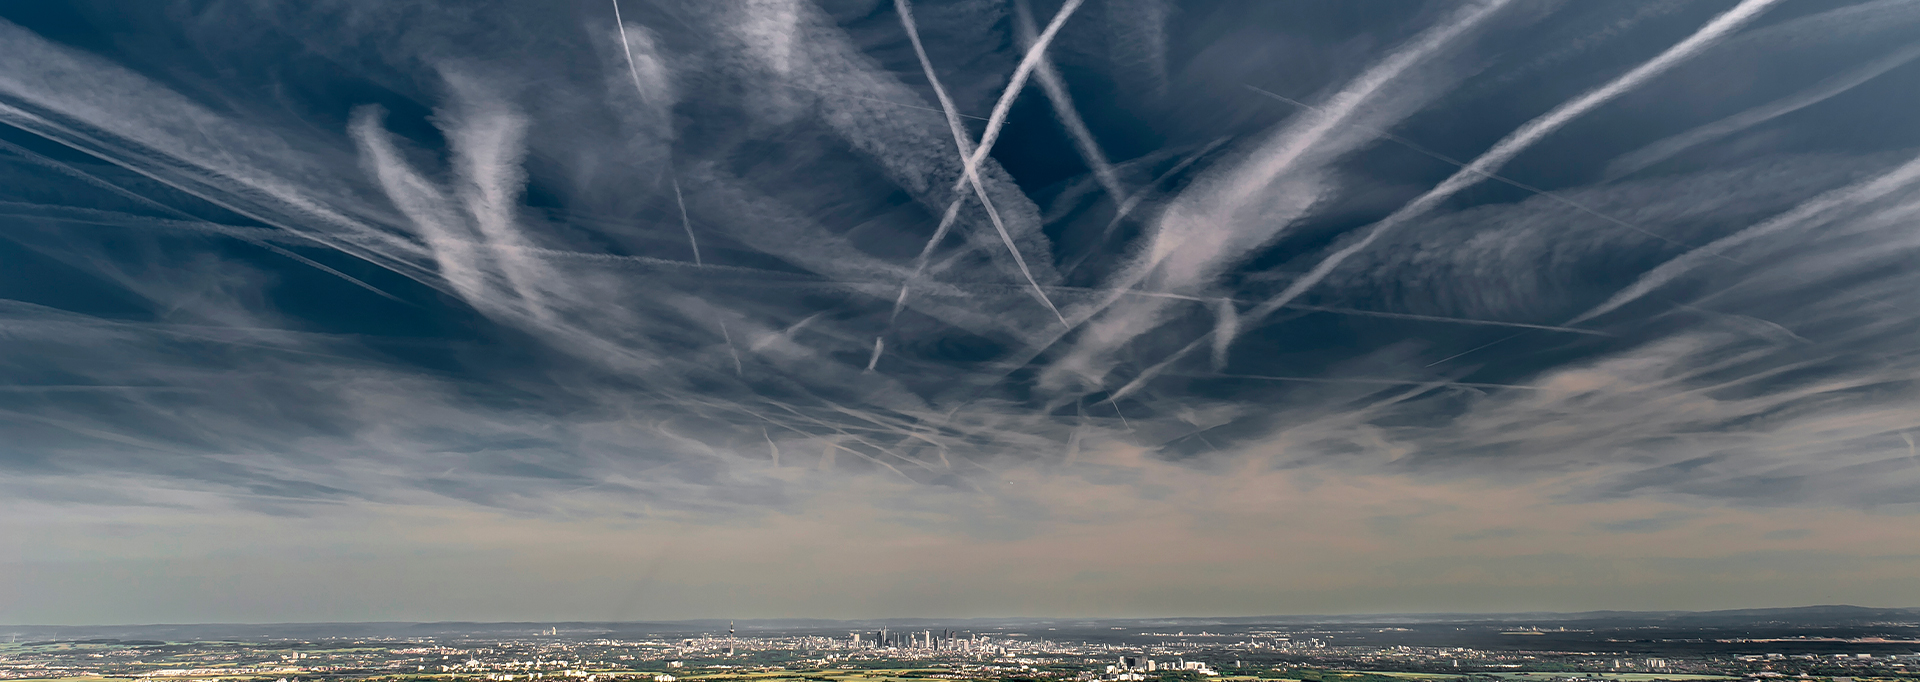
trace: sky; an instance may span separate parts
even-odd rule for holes
[[[1920,0],[916,0],[192,0],[0,3],[0,624],[1050,616],[1105,617],[1920,605],[1920,143]]]

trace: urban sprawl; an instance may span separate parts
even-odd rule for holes
[[[1712,639],[1716,652],[1697,655],[1633,655],[1631,646],[1609,651],[1356,644],[1370,635],[1392,635],[1396,627],[1337,631],[1254,629],[1230,633],[1125,631],[1062,633],[1045,628],[997,628],[987,632],[928,628],[745,635],[733,631],[626,637],[584,636],[555,627],[512,636],[325,639],[173,642],[160,640],[86,639],[0,642],[0,680],[160,680],[171,682],[315,682],[357,680],[420,682],[900,682],[931,680],[1175,682],[1286,680],[1301,682],[1701,682],[1710,680],[1854,682],[1920,680],[1920,645],[1901,651],[1901,640],[1865,641],[1883,651],[1830,653],[1832,638]],[[1518,640],[1547,633],[1536,628],[1497,633]],[[1645,641],[1710,642],[1695,638]]]

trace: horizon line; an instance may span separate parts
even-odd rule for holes
[[[1910,611],[1920,615],[1920,606],[1863,606],[1851,604],[1816,604],[1784,607],[1751,607],[1703,610],[1636,610],[1598,609],[1578,611],[1506,611],[1362,612],[1307,614],[1275,614],[1244,616],[1213,615],[1183,616],[973,616],[969,617],[905,616],[854,618],[783,617],[744,618],[720,616],[713,617],[649,620],[434,620],[296,621],[252,622],[226,621],[151,623],[40,624],[7,624],[0,628],[202,627],[223,626],[428,625],[635,625],[639,624],[668,625],[727,621],[745,624],[796,621],[827,623],[857,623],[897,621],[1000,622],[1032,622],[1039,623],[1069,621],[1087,622],[1180,621],[1239,621],[1250,623],[1282,620],[1378,618],[1428,618],[1443,623],[1448,617],[1457,620],[1494,620],[1500,617],[1532,617],[1615,615],[1700,615],[1845,609],[1865,611]]]

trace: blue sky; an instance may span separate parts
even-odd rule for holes
[[[1920,3],[1902,0],[1276,2],[1131,0],[609,0],[576,2],[19,2],[0,9],[0,531],[0,623],[1078,615],[1111,616],[1920,604],[1920,482],[1915,220],[1920,217]]]

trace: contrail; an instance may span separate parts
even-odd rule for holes
[[[1694,245],[1650,231],[1639,226],[1603,213],[1553,192],[1513,180],[1493,172],[1474,171],[1485,177],[1553,200],[1582,212],[1668,243],[1687,248],[1694,248]],[[1413,151],[1465,170],[1473,170],[1466,163],[1427,148],[1403,137],[1386,130],[1358,123],[1349,123],[1353,127],[1360,128],[1397,143]],[[1311,110],[1320,110],[1315,106],[1250,85],[1245,85],[1249,90],[1295,106]]]
[[[1795,342],[1810,345],[1813,341],[1776,322],[1749,315],[1717,311],[1669,299],[1665,302],[1672,304],[1676,309],[1692,311],[1701,315],[1730,321],[1740,327],[1742,331],[1752,332],[1756,337],[1772,342],[1779,342],[1782,335]]]
[[[1141,389],[1149,382],[1167,369],[1173,364],[1198,348],[1218,332],[1210,331],[1160,362],[1149,367],[1109,396],[1106,401],[1114,404],[1117,410],[1119,400],[1129,396]]]
[[[1920,156],[1869,181],[1830,191],[1803,203],[1792,210],[1676,257],[1646,273],[1628,287],[1601,304],[1569,321],[1568,325],[1581,323],[1612,311],[1647,294],[1679,277],[1703,260],[1722,250],[1792,227],[1837,207],[1872,201],[1904,187],[1920,178]]]
[[[938,77],[920,38],[910,5],[904,0],[896,0],[895,9],[915,51],[920,63],[947,120],[949,129],[963,162],[963,181],[968,170],[964,166],[971,157],[972,145],[967,132],[958,119],[958,111]],[[920,276],[932,251],[940,241],[944,239],[958,213],[960,202],[957,197],[947,208],[935,232],[916,259],[914,270],[907,280],[902,282],[889,319],[889,326],[904,309],[911,284]],[[961,187],[956,184],[955,192]]]
[[[647,97],[647,92],[641,81],[619,10],[619,0],[611,0],[614,14],[631,78],[638,94],[644,98]],[[703,264],[696,236],[691,226],[680,187],[677,181],[677,173],[670,173],[670,180],[684,228],[688,237],[696,267]]]
[[[1272,134],[1228,168],[1187,188],[1156,220],[1143,248],[1108,284],[1109,295],[1100,301],[1076,308],[1076,318],[1093,326],[1062,361],[1047,370],[1049,376],[1090,366],[1154,325],[1164,308],[1138,305],[1126,315],[1103,315],[1129,291],[1156,276],[1163,291],[1196,288],[1215,278],[1226,263],[1245,257],[1249,250],[1274,238],[1318,201],[1320,179],[1297,168],[1313,159],[1331,159],[1354,151],[1365,141],[1350,135],[1336,137],[1346,119],[1371,113],[1381,98],[1408,73],[1498,13],[1510,0],[1494,0],[1466,5],[1441,24],[1428,28],[1376,62],[1329,97],[1326,114],[1303,117]],[[1298,179],[1275,199],[1275,183],[1289,176]],[[1258,219],[1242,215],[1258,207]]]
[[[1245,380],[1335,384],[1350,383],[1388,385],[1425,386],[1456,386],[1478,388],[1540,390],[1537,386],[1449,381],[1428,381],[1381,378],[1327,378],[1226,374],[1215,373],[1210,374],[1178,375],[1199,378],[1238,379]]]
[[[1281,309],[1333,314],[1446,323],[1531,329],[1594,336],[1615,336],[1608,332],[1585,328],[1520,322],[1360,309],[1345,307],[1289,303]],[[1121,296],[1167,299],[1199,303],[1215,303],[1222,299],[1216,297],[1141,290],[1125,290]],[[821,281],[793,280],[778,283],[774,286],[796,286],[802,284],[829,284],[843,286],[864,285],[879,286],[881,282],[826,280]],[[1104,289],[1088,287],[1048,286],[1044,289],[1058,295],[1063,293],[1093,295],[1111,293]],[[1013,288],[1011,284],[971,283],[976,292],[998,288]],[[747,273],[790,274],[771,271],[761,271],[739,268]],[[641,257],[609,255],[605,258],[632,259]],[[1253,302],[1235,298],[1235,302]]]
[[[757,411],[754,411],[745,405],[739,405],[739,403],[722,403],[722,405],[716,405],[716,407],[722,407],[722,409],[732,409],[741,413],[746,413],[769,425],[780,426],[780,428],[786,428],[792,432],[796,432],[813,440],[823,440],[828,443],[828,454],[830,458],[834,450],[842,450],[849,451],[858,457],[885,467],[894,473],[907,480],[914,480],[914,476],[909,476],[894,465],[867,453],[849,448],[844,448],[825,438],[821,438],[811,432],[807,432],[801,428],[796,428],[792,425],[788,425],[779,419],[773,419],[767,415],[763,415]],[[843,437],[868,447],[894,457],[898,457],[903,461],[907,461],[916,465],[920,465],[920,469],[927,469],[927,471],[934,471],[932,469],[917,459],[913,459],[905,455],[901,455],[895,451],[873,444],[864,438],[860,438],[860,436],[855,436],[840,426],[834,425],[825,421],[821,421],[815,417],[810,417],[798,409],[795,409],[786,403],[769,401],[770,405],[784,409],[795,416],[820,426]],[[761,427],[766,429],[766,426]]]
[[[677,172],[670,170],[669,178],[683,227],[689,240],[695,267],[704,269],[704,263],[700,251],[696,234],[692,228],[689,216],[685,206],[683,194],[677,180]],[[644,99],[647,95],[638,72],[620,13],[618,0],[611,0],[628,67],[636,90]],[[725,322],[721,319],[719,326],[736,370],[736,377],[745,377],[742,361]],[[777,467],[779,458],[776,446],[774,453],[774,462]]]
[[[696,268],[704,268],[697,240],[689,219],[680,187],[677,181],[677,172],[670,170],[669,177],[684,229],[688,237]],[[742,362],[728,330],[725,321],[721,320],[719,325],[736,369],[736,376],[744,378]]]
[[[1424,365],[1423,368],[1430,367],[1450,361],[1458,358],[1521,336],[1529,332],[1522,332],[1502,338],[1493,341]]]
[[[0,392],[14,393],[49,392],[94,392],[117,391],[176,392],[188,392],[195,393],[206,392],[207,389],[184,387],[133,385],[103,385],[43,384],[41,385],[0,385]]]
[[[750,345],[750,350],[758,352],[776,340],[784,339],[791,342],[796,333],[824,314],[823,312],[817,312],[791,325],[777,334],[770,334],[762,337]]]
[[[1146,184],[1133,192],[1120,202],[1115,214],[1103,229],[1099,240],[1095,245],[1103,245],[1110,240],[1115,230],[1160,184],[1184,171],[1222,145],[1231,140],[1233,136],[1221,136],[1213,140],[1195,152],[1185,157],[1171,168],[1155,177]],[[1064,267],[1064,272],[1071,273],[1077,271],[1082,264],[1095,253],[1093,248],[1087,248]]]
[[[1458,324],[1547,331],[1612,338],[1615,334],[1601,330],[1483,319],[1402,313],[1327,306],[1314,306],[1294,304],[1286,306],[1284,310],[1306,312],[1321,312],[1338,315],[1414,320],[1448,324]],[[836,281],[791,281],[768,284],[774,287],[798,287],[829,286],[837,288],[851,288],[856,291],[877,293],[889,284]],[[1168,299],[1208,304],[1208,309],[1221,298],[1145,292],[1130,292],[1136,296]],[[786,335],[771,334],[759,336],[753,347],[758,350]],[[1026,291],[1025,286],[987,284],[982,286],[988,288],[996,287]],[[1087,290],[1067,287],[1048,287],[1049,291],[1081,292]],[[1003,366],[1017,366],[1019,360],[1015,359],[994,364]],[[1235,299],[1245,303],[1256,302],[1248,299]],[[1269,317],[1265,322],[1269,323],[1276,318]],[[608,258],[628,258],[618,256]]]
[[[74,177],[92,185],[196,223],[207,222],[179,209],[152,199],[67,164],[0,139],[0,148],[20,156],[28,161]],[[413,304],[355,277],[264,240],[236,230],[222,233],[329,274],[382,297],[409,306]],[[307,233],[282,227],[283,231],[318,245],[356,255],[347,250]],[[116,165],[127,166],[116,161]]]
[[[1087,162],[1096,179],[1114,202],[1121,202],[1127,194],[1121,184],[1113,167],[1108,161],[1088,127],[1078,114],[1065,83],[1051,62],[1043,55],[1035,71],[1057,117],[1070,134],[1083,159]],[[1030,47],[1034,43],[1036,30],[1028,0],[1015,0],[1015,22],[1017,34],[1024,47]]]
[[[291,259],[334,276],[382,297],[409,306],[415,305],[357,278],[281,247],[263,241],[251,239],[244,236],[234,235],[235,237],[254,244],[275,253]]]
[[[1598,336],[1614,336],[1601,331],[1573,327],[1478,319],[1365,310],[1347,308],[1290,304],[1283,309],[1350,315],[1451,323],[1519,328]]]
[[[1364,249],[1393,228],[1424,215],[1458,192],[1476,183],[1538,141],[1573,120],[1664,73],[1683,61],[1697,54],[1754,19],[1781,0],[1743,0],[1740,4],[1715,18],[1693,34],[1655,57],[1600,87],[1589,91],[1524,124],[1466,166],[1435,187],[1375,224],[1363,238],[1331,254],[1280,294],[1253,311],[1251,317],[1260,317],[1287,304],[1323,279],[1344,260]]]
[[[1367,110],[1388,86],[1509,4],[1507,0],[1495,0],[1461,8],[1450,21],[1427,29],[1347,83],[1328,99],[1329,103],[1318,115],[1290,124],[1216,181],[1184,190],[1177,202],[1163,214],[1146,250],[1113,287],[1109,296],[1076,316],[1089,321],[1117,302],[1123,294],[1156,273],[1170,257],[1181,255],[1180,283],[1190,285],[1212,275],[1223,260],[1242,256],[1245,248],[1229,248],[1267,239],[1306,209],[1301,201],[1290,207],[1286,216],[1263,216],[1260,232],[1237,236],[1233,225],[1222,225],[1265,193],[1275,180],[1287,174],[1353,117]],[[1106,339],[1095,346],[1074,351],[1077,356],[1110,350],[1137,333],[1115,328],[1094,337]],[[1143,377],[1129,383],[1113,399],[1123,397],[1143,384]],[[1347,144],[1329,152],[1346,153],[1357,145]]]
[[[719,325],[726,343],[736,370],[736,376],[744,377],[744,372],[742,362],[739,354],[732,340],[726,324],[723,319]]]
[[[1377,223],[1363,238],[1334,252],[1276,296],[1249,311],[1247,317],[1255,321],[1282,308],[1323,279],[1343,261],[1362,250],[1395,227],[1423,215],[1459,191],[1474,184],[1542,138],[1580,116],[1650,80],[1700,52],[1752,20],[1782,0],[1745,0],[1717,17],[1679,43],[1606,84],[1589,91],[1522,125],[1452,176]],[[1163,361],[1147,369],[1110,397],[1109,401],[1126,397],[1197,347],[1214,332],[1210,332]]]
[[[1181,159],[1176,165],[1153,178],[1144,185],[1130,194],[1119,203],[1115,214],[1102,231],[1100,239],[1094,246],[1101,246],[1111,239],[1113,233],[1120,223],[1162,183],[1185,170],[1220,146],[1231,140],[1233,136],[1221,136],[1204,145],[1201,149]],[[1077,272],[1084,262],[1095,255],[1095,248],[1090,247],[1083,250],[1062,268],[1063,272],[1069,274]]]
[[[618,31],[632,80],[638,94],[644,99],[648,95],[639,75],[620,13],[619,0],[610,0],[612,5]]]
[[[884,349],[884,341],[882,337],[876,337],[870,358],[865,370],[867,372],[873,372],[875,369]]]
[[[1046,49],[1062,28],[1069,17],[1082,5],[1084,0],[1067,0],[1027,51],[1011,77],[1007,87],[991,112],[989,123],[983,132],[980,144],[975,148],[971,165],[977,166],[992,148],[1018,94],[1024,87],[1026,80],[1044,57]],[[960,188],[956,182],[956,190]]]
[[[1660,140],[1622,156],[1607,167],[1605,177],[1610,180],[1630,174],[1670,158],[1690,148],[1701,145],[1826,100],[1867,82],[1920,56],[1920,43],[1906,47],[1846,73],[1826,79],[1810,88],[1792,95],[1697,128]]]
[[[1328,114],[1292,124],[1267,139],[1232,167],[1183,190],[1171,211],[1183,208],[1190,214],[1186,231],[1230,232],[1232,227],[1220,227],[1221,216],[1240,210],[1316,149],[1324,146],[1343,121],[1368,110],[1385,89],[1410,70],[1469,33],[1509,4],[1511,0],[1490,0],[1456,10],[1445,23],[1428,28],[1348,82],[1328,99]],[[1115,284],[1105,287],[1105,299],[1077,309],[1075,318],[1085,323],[1135,291],[1166,256],[1143,253]],[[1067,337],[1064,332],[1025,347],[1007,366],[1023,367]],[[1076,356],[1111,350],[1138,333],[1116,324],[1111,336],[1100,340],[1094,348],[1074,351]],[[1163,214],[1151,239],[1165,244],[1167,251],[1179,250],[1186,240],[1174,238]],[[1228,257],[1223,248],[1207,249],[1190,260],[1204,261],[1209,265]],[[1145,384],[1140,379],[1119,390],[1121,398]],[[1344,144],[1326,154],[1344,154],[1357,145]],[[1207,156],[1202,152],[1182,162],[1182,167]],[[1122,211],[1130,210],[1145,193],[1144,188]],[[1197,282],[1200,277],[1189,272],[1188,282]],[[1215,147],[1228,141],[1224,137],[1208,147]],[[1216,233],[1202,236],[1215,242]],[[1195,346],[1180,351],[1179,356],[1192,351]],[[1154,184],[1173,174],[1171,170]]]
[[[1045,30],[1028,50],[993,109],[979,144],[969,155],[964,144],[960,145],[963,158],[962,177],[957,180],[952,190],[957,193],[971,184],[1018,267],[1043,303],[1066,326],[1071,326],[1038,285],[1024,259],[989,200],[978,177],[978,166],[992,148],[1018,94],[1044,54],[1046,48],[1065,22],[1084,0],[1068,0],[1056,14]],[[895,6],[925,71],[949,118],[950,127],[960,130],[957,119],[957,111],[941,87],[918,35],[907,0],[895,0]],[[934,246],[943,239],[955,220],[963,198],[957,196],[950,204],[934,234],[918,259],[909,283],[918,276]],[[905,299],[903,288],[901,302]]]
[[[1198,151],[1184,159],[1164,173],[1155,178],[1153,182],[1137,191],[1125,199],[1118,209],[1115,216],[1104,229],[1102,235],[1102,242],[1109,238],[1120,222],[1145,199],[1151,189],[1167,178],[1173,177],[1230,140],[1232,136],[1223,136],[1213,140]]]
[[[769,403],[817,425],[832,431],[855,442],[872,448],[877,451],[918,466],[931,472],[933,468],[923,462],[903,455],[848,432],[844,428],[808,415],[780,402],[769,401]],[[879,464],[910,480],[913,480],[891,464],[853,448],[835,446],[875,463]]]
[[[303,219],[315,219],[326,226],[344,229],[363,239],[381,243],[393,250],[413,255],[412,245],[296,192],[272,178],[262,180],[256,169],[226,158],[230,165],[220,166],[189,155],[171,140],[139,136],[137,125],[133,130],[66,108],[55,108],[93,128],[94,132],[80,132],[70,126],[0,102],[0,121],[145,177],[238,214],[305,237],[451,295],[456,293],[430,268],[391,253],[341,241],[328,232],[303,225]],[[188,119],[210,113],[185,104],[169,91],[159,97],[182,108],[180,115]],[[69,72],[78,66],[66,58],[48,54],[46,66],[57,72]],[[0,31],[16,39],[39,40],[30,33],[22,36],[16,27],[0,21]],[[22,44],[22,54],[36,50],[47,52],[43,44]],[[163,163],[144,159],[143,149],[167,158]],[[118,139],[128,141],[136,148],[132,149]]]
[[[938,77],[919,35],[909,0],[895,0],[895,8],[904,30],[908,36],[924,73],[940,104],[963,164],[963,180],[969,180],[973,171],[970,162],[972,158],[972,145],[964,126],[960,123],[958,110]],[[961,185],[956,184],[955,191],[961,190]],[[958,213],[950,207],[949,214]]]
[[[670,173],[670,180],[684,229],[688,237],[696,266],[704,266],[700,253],[696,236],[692,228],[680,187],[677,181],[677,173]]]
[[[684,229],[688,237],[696,268],[704,268],[696,236],[691,226],[690,219],[686,210],[681,189],[677,181],[677,172],[670,169],[669,178]],[[743,366],[737,348],[734,344],[724,320],[720,320],[719,325],[736,369],[736,377],[744,377]]]
[[[780,451],[776,443],[771,439],[770,435],[765,427],[763,427],[763,438],[765,438],[770,448],[772,464],[777,469],[780,465]]]

